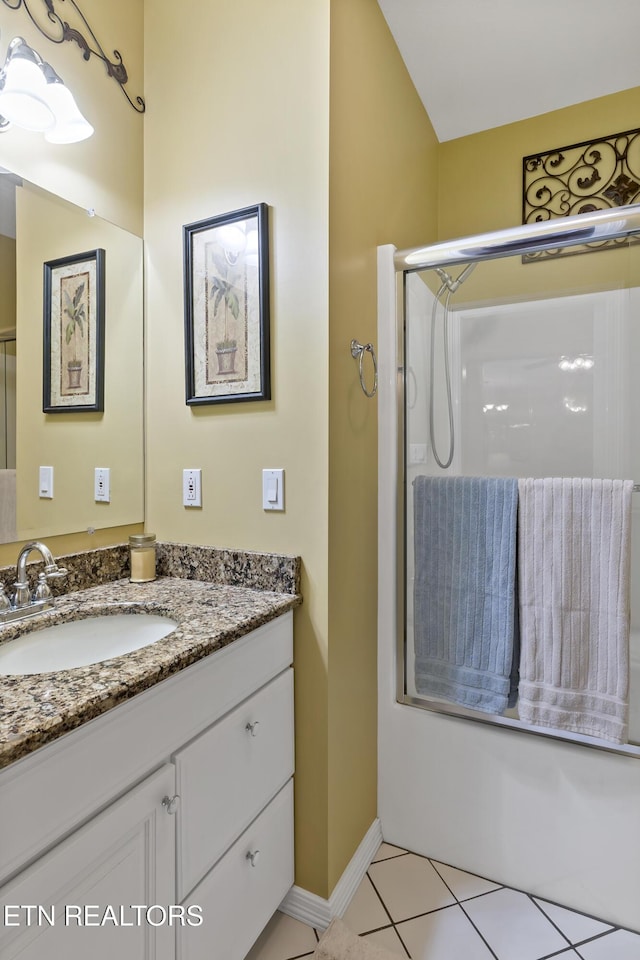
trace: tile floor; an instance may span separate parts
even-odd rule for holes
[[[414,960],[583,960],[640,960],[640,935],[627,931],[479,877],[383,843],[342,920],[353,930],[402,958]],[[291,960],[312,955],[321,932],[278,912],[252,949],[246,960]]]

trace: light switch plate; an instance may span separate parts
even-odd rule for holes
[[[53,466],[39,466],[39,497],[45,499],[53,499],[54,494],[53,489]]]
[[[284,511],[284,469],[263,469],[262,474],[263,506],[263,510],[274,511]]]

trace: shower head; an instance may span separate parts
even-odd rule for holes
[[[438,275],[450,293],[455,293],[457,290],[468,277],[476,266],[476,262],[475,261],[468,264],[461,272],[456,279],[453,279],[447,272],[436,266],[435,271]]]

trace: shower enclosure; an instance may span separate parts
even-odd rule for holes
[[[632,496],[630,703],[628,742],[614,743],[577,733],[528,725],[519,718],[517,706],[499,716],[476,711],[417,691],[414,666],[414,482],[417,477],[571,477],[632,479],[640,490],[640,382],[634,361],[640,354],[640,205],[559,220],[403,251],[386,246],[379,251],[380,453],[379,623],[380,675],[380,809],[385,840],[638,929],[637,909],[631,902],[640,895],[640,819],[629,794],[640,785],[640,696],[640,491]]]

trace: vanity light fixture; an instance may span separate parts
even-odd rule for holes
[[[52,67],[20,37],[15,37],[9,45],[5,62],[0,72],[0,130],[5,130],[12,124],[31,131],[42,132],[49,143],[75,143],[90,137],[95,131],[79,110],[72,94]]]

